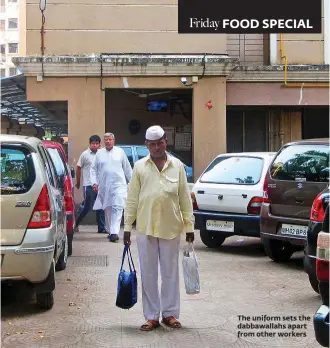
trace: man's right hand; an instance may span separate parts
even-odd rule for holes
[[[96,192],[98,192],[98,185],[96,184],[93,185],[93,190]]]
[[[78,189],[80,189],[80,183],[76,183],[75,187]]]
[[[123,239],[124,245],[126,245],[130,246],[131,244],[131,232],[124,231],[124,235]]]

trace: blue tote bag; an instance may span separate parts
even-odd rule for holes
[[[137,302],[137,279],[136,272],[129,245],[125,245],[123,252],[121,267],[118,277],[117,295],[116,302],[116,306],[123,309],[129,309],[133,307]],[[125,271],[123,268],[124,261],[126,256],[127,256],[129,268],[129,271]]]

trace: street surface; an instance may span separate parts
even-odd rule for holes
[[[219,250],[212,250],[205,247],[200,240],[197,231],[195,247],[200,267],[201,291],[199,295],[190,296],[185,294],[181,268],[181,320],[183,328],[178,330],[161,327],[152,332],[140,332],[139,327],[144,322],[140,288],[138,304],[130,310],[121,310],[115,306],[117,278],[121,260],[123,246],[121,240],[118,244],[109,243],[105,235],[96,233],[96,226],[80,226],[81,231],[75,234],[72,256],[65,271],[58,272],[54,306],[52,310],[43,312],[37,309],[31,297],[23,293],[22,287],[2,290],[2,348],[28,348],[42,347],[89,348],[106,347],[175,348],[278,347],[320,347],[314,338],[312,316],[320,305],[320,298],[313,291],[303,270],[302,253],[296,255],[286,264],[276,264],[265,256],[258,239],[244,238],[237,236],[229,238]],[[134,236],[132,242],[133,257],[138,271],[138,262],[136,245]],[[254,325],[265,325],[258,328]]]

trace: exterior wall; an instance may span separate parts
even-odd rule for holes
[[[329,52],[329,46],[326,51],[325,45],[330,43],[325,38],[325,28],[329,27],[330,18],[325,19],[325,15],[329,17],[330,14],[326,14],[325,5],[329,7],[329,0],[322,0],[322,33],[318,34],[283,34],[283,55],[287,55],[288,64],[329,64],[329,59],[325,60],[325,52]],[[270,35],[256,34],[227,34],[227,51],[230,56],[239,58],[242,65],[268,65],[270,52]],[[281,60],[280,47],[280,35],[276,35],[276,40],[274,48],[275,59],[271,60],[271,64],[283,64],[283,60]],[[328,28],[328,35],[330,35],[330,29]]]
[[[25,56],[25,43],[21,48],[21,37],[20,33],[21,29],[24,30],[24,19],[25,15],[24,8],[24,4],[25,0],[22,0],[23,4],[19,3],[19,1],[15,2],[10,2],[7,0],[5,0],[5,6],[3,7],[1,6],[0,16],[0,20],[5,22],[5,30],[1,30],[0,41],[0,45],[5,45],[5,49],[6,53],[2,55],[0,61],[1,75],[8,76],[17,74],[11,73],[10,69],[14,69],[16,71],[15,65],[12,62],[12,57],[17,56]],[[18,53],[9,53],[9,49],[8,45],[11,43],[18,43]],[[9,28],[9,19],[17,19],[17,28]],[[20,12],[23,7],[23,13]],[[23,23],[20,22],[23,21]]]
[[[76,166],[80,153],[88,146],[88,139],[91,134],[105,134],[106,109],[105,104],[105,92],[100,90],[100,78],[45,78],[43,82],[37,82],[35,77],[27,77],[27,101],[68,101],[68,131],[70,140],[69,145],[69,162],[71,166]],[[219,77],[209,78],[205,77],[193,87],[193,163],[195,180],[209,162],[220,152],[226,152],[226,87],[225,78]],[[178,77],[142,78],[129,78],[130,88],[154,88],[175,89],[183,87]],[[122,79],[118,77],[103,79],[104,88],[122,88]],[[214,106],[209,110],[204,105],[211,99]],[[83,199],[80,191],[75,197],[77,203]],[[115,115],[115,122],[121,121],[120,115]],[[111,114],[109,123],[111,126]]]
[[[124,53],[142,53],[146,52],[159,53],[202,53],[206,52],[219,53],[226,53],[226,35],[191,35],[177,34],[177,0],[163,0],[160,5],[159,0],[139,0],[133,2],[129,0],[99,0],[96,5],[94,0],[74,0],[65,2],[60,0],[48,0],[45,12],[45,55],[60,55],[119,52]],[[41,39],[40,31],[41,15],[39,8],[39,0],[31,0],[27,5],[27,55],[40,55]]]
[[[231,82],[227,84],[227,105],[254,106],[272,106],[279,105],[277,106],[310,105],[329,105],[329,88],[289,88],[281,87],[281,83],[235,83]]]
[[[45,29],[45,53],[49,55],[60,55],[119,52],[131,53],[202,53],[206,52],[219,53],[227,53],[233,57],[239,57],[243,65],[268,65],[269,41],[263,34],[227,34],[193,35],[177,34],[177,0],[164,0],[160,3],[156,0],[138,0],[133,3],[129,0],[101,0],[96,3],[92,0],[74,0],[70,1],[48,0],[45,14],[46,18]],[[288,64],[324,64],[324,10],[322,7],[322,34],[284,34],[283,39],[284,54],[288,57]],[[27,5],[27,55],[39,55],[41,38],[40,32],[41,14],[39,8],[39,0],[30,0]],[[277,35],[277,64],[281,64],[279,35]]]
[[[19,55],[21,56],[25,56],[26,52],[26,0],[19,0]]]
[[[283,54],[287,56],[288,64],[325,64],[324,53],[324,34],[325,30],[324,23],[325,25],[324,12],[324,2],[330,0],[322,0],[322,33],[318,34],[283,34]],[[277,43],[278,51],[280,48],[280,37],[281,36],[277,35]],[[281,60],[280,53],[277,58],[278,63],[284,63]]]

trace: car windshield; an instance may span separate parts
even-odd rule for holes
[[[28,192],[32,186],[35,180],[35,171],[32,156],[30,152],[26,148],[14,146],[1,145],[1,194],[5,195],[16,194],[22,194]]]
[[[214,160],[205,171],[201,177],[200,182],[207,183],[226,184],[249,185],[253,185],[257,184],[260,180],[262,172],[263,166],[263,158],[240,156],[227,156],[229,157],[222,156],[224,157],[219,157]]]
[[[283,148],[275,159],[270,168],[270,173],[272,178],[277,180],[298,181],[321,182],[329,182],[329,146],[325,145],[307,145],[294,145]]]

